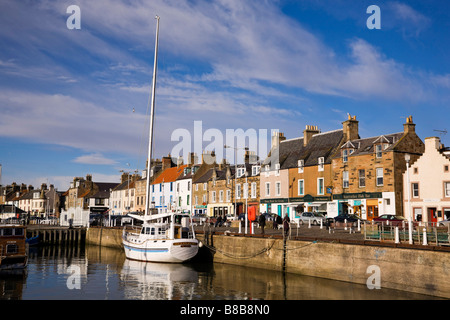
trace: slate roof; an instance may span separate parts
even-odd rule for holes
[[[343,129],[320,133],[313,135],[305,147],[303,143],[304,139],[303,137],[285,140],[280,142],[278,150],[279,150],[279,157],[280,169],[285,169],[298,167],[298,160],[304,160],[304,166],[313,166],[318,165],[320,156],[324,158],[324,164],[328,164],[331,163],[332,158],[342,142],[343,136]],[[269,156],[263,163],[263,165],[269,164],[271,154],[277,150],[271,150]]]
[[[401,139],[404,134],[403,132],[398,132],[400,133],[395,133],[367,138],[351,140],[344,144],[341,148],[354,148],[354,151],[351,156],[367,154],[373,154],[375,151],[375,144],[380,143],[387,143],[391,145],[387,148],[382,151],[389,151],[394,150],[397,142]],[[340,154],[337,154],[336,157],[340,157]]]

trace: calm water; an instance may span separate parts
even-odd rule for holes
[[[183,265],[144,263],[127,260],[122,251],[94,246],[78,250],[64,250],[60,248],[31,248],[29,263],[26,274],[21,275],[0,275],[0,299],[37,300],[72,300],[76,299],[89,300],[247,300],[302,300],[323,299],[327,300],[404,299],[432,299],[432,297],[386,289],[370,290],[365,286],[315,278],[258,269],[219,264],[200,263]]]

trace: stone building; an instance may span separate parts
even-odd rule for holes
[[[368,138],[360,138],[358,132],[358,122],[355,116],[349,118],[343,122],[344,142],[332,161],[332,194],[337,210],[334,214],[351,213],[359,214],[363,219],[371,220],[382,214],[394,214],[401,215],[403,211],[403,173],[406,169],[405,154],[409,154],[413,162],[424,152],[424,144],[415,131],[415,126],[411,116],[407,118],[402,132],[385,134]]]

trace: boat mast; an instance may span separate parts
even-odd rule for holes
[[[148,210],[151,202],[150,185],[151,162],[152,158],[153,131],[154,113],[155,100],[156,86],[157,62],[158,45],[159,31],[159,16],[154,17],[157,21],[156,29],[155,48],[154,60],[153,75],[152,86],[151,109],[150,117],[149,138],[148,158],[147,163],[147,175],[146,194],[145,215],[148,215]]]

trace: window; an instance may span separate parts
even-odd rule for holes
[[[324,178],[318,178],[317,181],[317,192],[319,195],[323,195],[324,193]]]
[[[360,169],[359,171],[358,169],[359,181],[359,187],[361,188],[365,187],[365,169]]]
[[[318,171],[323,171],[324,169],[324,157],[319,157],[318,160]]]
[[[376,158],[381,158],[382,156],[382,145],[377,145],[375,146],[376,152]]]
[[[259,165],[256,165],[252,166],[252,176],[255,176],[259,174],[260,172],[260,167]]]
[[[418,174],[418,169],[419,168],[415,167],[414,166],[413,171],[414,174]]]
[[[349,188],[349,178],[348,171],[343,171],[343,188]]]
[[[281,182],[276,182],[276,188],[275,192],[276,190],[276,195],[279,196],[281,195]]]
[[[383,186],[384,181],[383,180],[383,168],[376,168],[376,185],[379,186]]]
[[[413,198],[418,198],[419,196],[419,184],[417,183],[412,183],[411,186],[412,194]]]
[[[187,195],[187,201],[186,205],[188,205],[189,207],[190,203],[190,195]]]
[[[342,153],[342,158],[344,163],[346,163],[348,160],[348,150],[346,149],[344,149]]]
[[[274,174],[278,176],[280,173],[280,165],[278,162],[276,165],[275,163],[275,167],[276,173]]]
[[[221,190],[219,192],[219,202],[223,202],[224,198],[224,192],[225,191]]]
[[[204,183],[203,186],[203,190],[206,191],[207,189],[207,183]]]
[[[226,192],[226,201],[229,202],[231,201],[231,192],[232,191],[228,190]]]
[[[304,169],[304,160],[298,160],[298,173],[303,173]]]
[[[198,184],[196,184],[195,187],[195,191],[198,191]]]
[[[237,185],[236,186],[236,198],[239,199],[241,198],[241,185],[239,184]]]
[[[198,205],[198,196],[195,196],[195,205]]]
[[[238,168],[237,171],[237,176],[238,178],[243,176],[245,173],[245,168]]]
[[[257,186],[256,182],[252,182],[251,185],[251,198],[256,198],[257,196]]]
[[[266,196],[270,196],[270,183],[268,182],[266,182],[265,186],[266,186],[265,190],[266,188]]]
[[[6,247],[6,253],[11,254],[19,253],[18,252],[18,245],[14,244],[7,244]]]
[[[449,172],[449,166],[448,165],[444,165],[444,172]]]
[[[444,191],[445,197],[450,197],[450,182],[444,182]]]
[[[212,201],[213,203],[216,202],[216,191],[212,191]]]
[[[172,193],[173,189],[173,182],[170,182],[170,190]]]
[[[191,182],[189,181],[188,180],[187,190],[190,191],[190,186]]]
[[[304,195],[304,180],[302,179],[300,180],[298,180],[298,195]]]
[[[161,193],[162,189],[162,184],[163,183],[159,184],[159,188],[160,186],[159,190]]]

